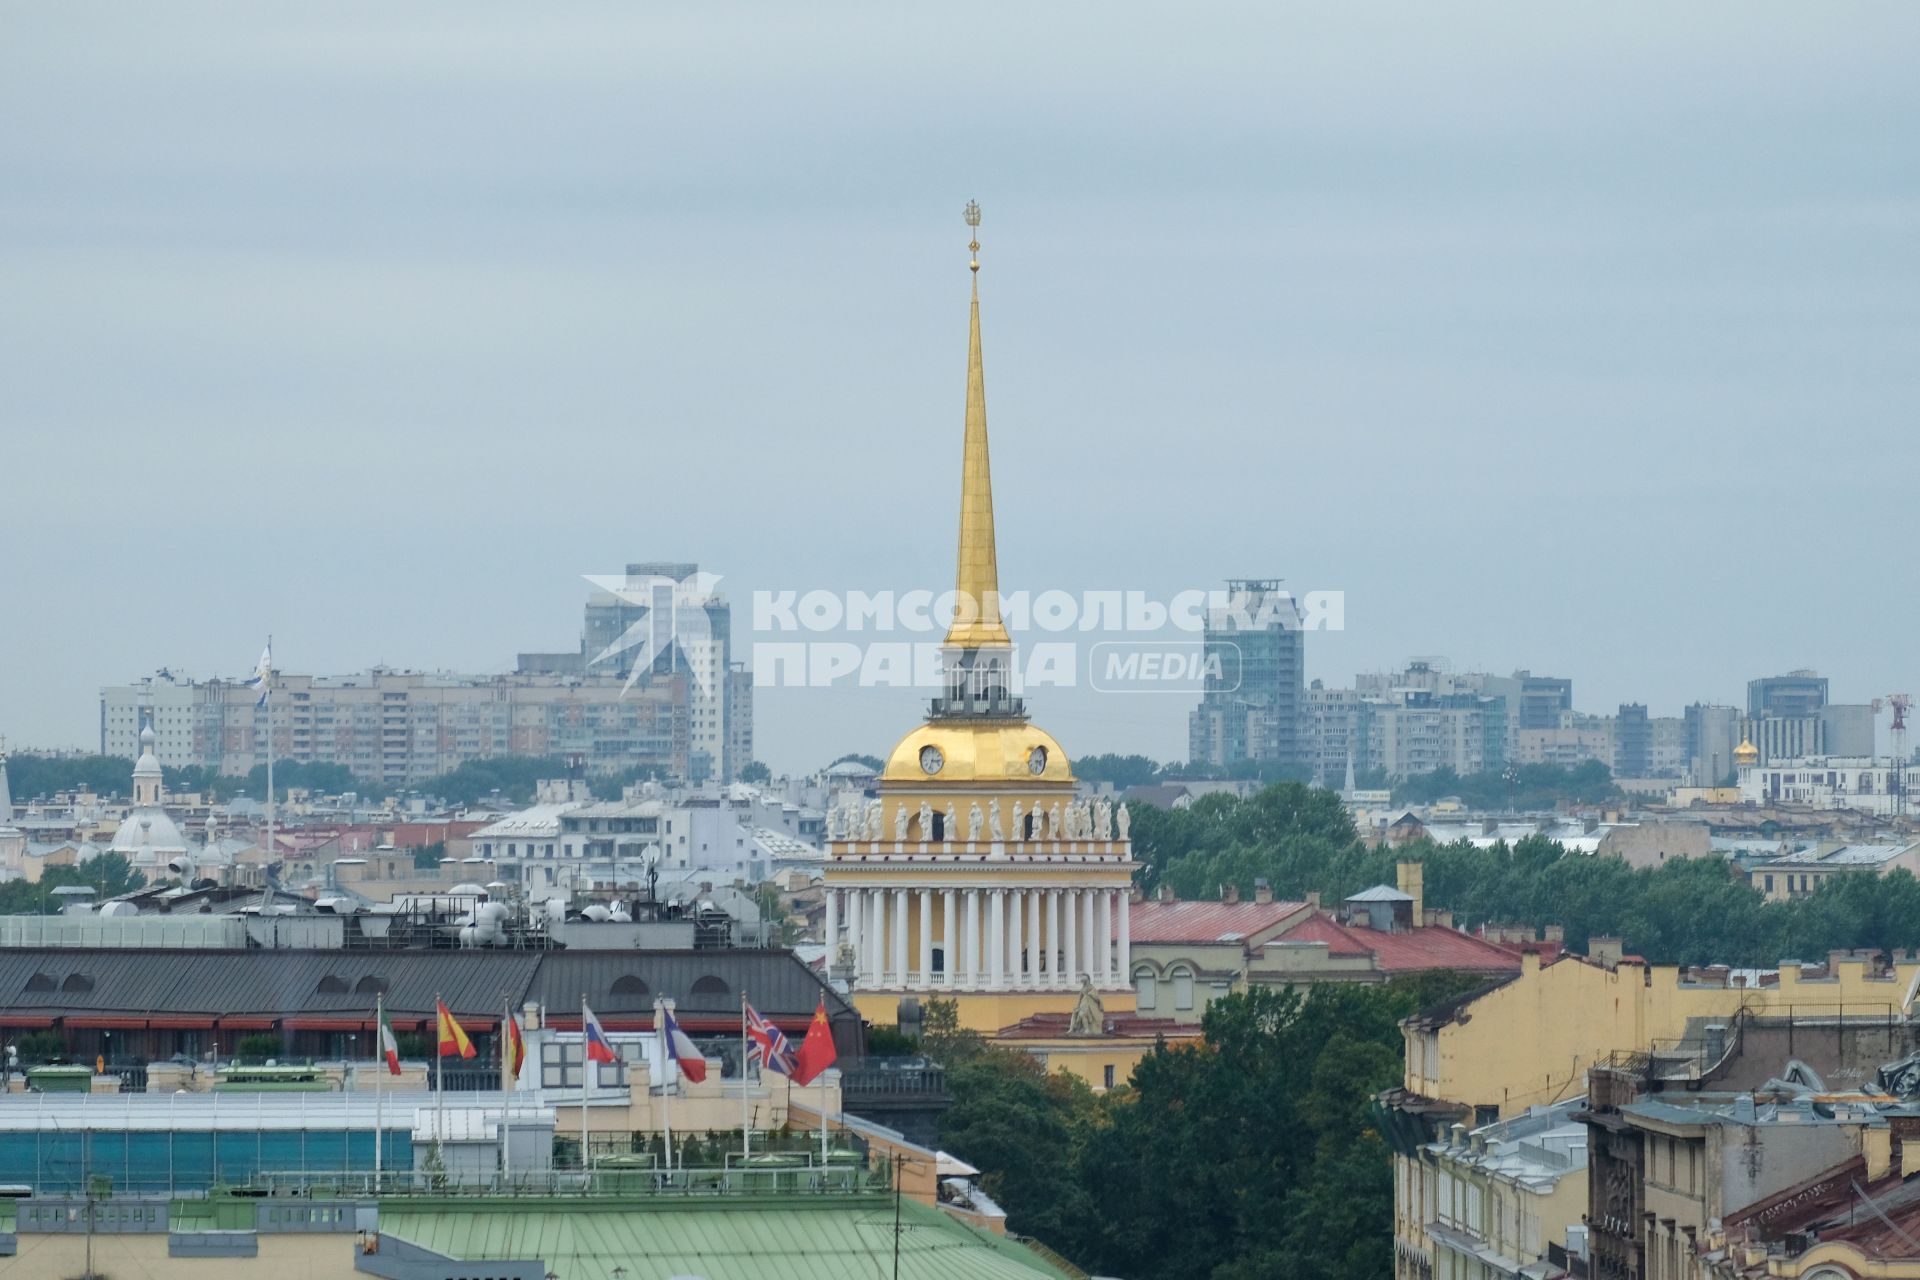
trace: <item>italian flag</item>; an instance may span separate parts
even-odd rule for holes
[[[380,1050],[392,1075],[402,1075],[397,1040],[389,1019],[382,1007],[378,1012],[378,1033]]]

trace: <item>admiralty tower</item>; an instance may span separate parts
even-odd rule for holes
[[[928,717],[893,747],[878,781],[878,797],[839,807],[829,817],[825,941],[835,976],[847,978],[863,1017],[890,1023],[902,995],[955,1000],[962,1026],[990,1034],[1035,1013],[1071,1012],[1089,982],[1109,1012],[1132,1011],[1134,995],[1127,977],[1128,899],[1133,870],[1125,810],[1077,799],[1070,759],[1054,737],[1030,721],[1013,679],[1015,648],[1002,621],[984,385],[979,296],[978,206],[969,204],[971,290],[955,613],[942,647],[943,690],[931,702]]]

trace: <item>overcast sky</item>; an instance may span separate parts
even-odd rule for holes
[[[1920,4],[949,4],[0,4],[0,732],[16,745],[95,745],[98,689],[167,666],[199,675],[243,672],[271,630],[283,669],[343,673],[373,664],[499,672],[522,650],[577,644],[583,578],[644,557],[698,559],[742,605],[754,588],[943,588],[952,574],[965,342],[965,200],[981,201],[987,378],[1005,587],[1169,591],[1251,574],[1347,593],[1346,631],[1309,637],[1309,673],[1334,684],[1429,653],[1468,667],[1571,675],[1581,708],[1742,701],[1748,677],[1814,665],[1847,701],[1920,686],[1912,517],[1920,332]],[[762,690],[758,753],[780,770],[887,747],[919,714],[912,690]],[[1187,700],[1046,691],[1032,709],[1070,750],[1184,755]]]

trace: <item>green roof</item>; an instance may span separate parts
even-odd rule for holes
[[[729,1196],[724,1199],[585,1202],[560,1200],[424,1201],[413,1198],[381,1202],[380,1232],[461,1261],[540,1260],[563,1280],[601,1280],[621,1265],[632,1280],[695,1276],[708,1280],[843,1280],[847,1276],[892,1274],[894,1203],[890,1196]],[[909,1200],[901,1203],[900,1276],[905,1280],[1061,1280],[1064,1274],[1024,1247],[958,1221],[939,1210]]]

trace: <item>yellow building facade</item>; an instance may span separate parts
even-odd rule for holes
[[[1036,1013],[1070,1012],[1088,982],[1111,1011],[1133,1008],[1127,976],[1128,902],[1133,872],[1126,811],[1078,799],[1069,759],[1056,739],[1030,722],[1015,686],[1014,649],[1001,615],[986,416],[975,239],[969,338],[955,616],[942,647],[943,688],[925,721],[894,746],[878,779],[877,794],[828,815],[825,942],[834,974],[848,978],[854,1003],[870,1021],[892,1022],[901,996],[955,1000],[963,1027],[991,1033]],[[978,226],[977,207],[969,206],[969,225]]]
[[[1395,1276],[1401,1280],[1433,1280],[1439,1260],[1429,1227],[1439,1191],[1433,1162],[1406,1148],[1415,1141],[1430,1141],[1454,1122],[1477,1128],[1585,1093],[1587,1071],[1618,1053],[1686,1052],[1701,1071],[1709,1066],[1702,1029],[1709,1024],[1733,1027],[1743,1019],[1796,1018],[1890,1026],[1902,1021],[1920,983],[1920,961],[1903,954],[1882,965],[1864,954],[1835,953],[1820,977],[1808,977],[1799,966],[1783,963],[1772,985],[1734,985],[1724,976],[1715,981],[1689,981],[1676,965],[1646,965],[1595,938],[1596,960],[1569,956],[1542,967],[1538,955],[1524,955],[1519,977],[1402,1021],[1406,1067],[1402,1089],[1382,1097],[1394,1127],[1402,1136],[1395,1155]]]

